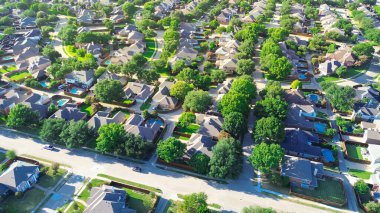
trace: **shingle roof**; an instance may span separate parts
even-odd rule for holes
[[[284,140],[281,144],[281,147],[290,152],[299,153],[296,155],[302,156],[307,158],[310,157],[321,157],[322,155],[321,150],[323,150],[319,147],[311,145],[312,142],[316,143],[320,142],[318,136],[309,132],[297,129],[286,129],[286,135]]]
[[[16,191],[16,187],[22,183],[24,181],[28,180],[31,175],[35,173],[35,170],[39,167],[36,165],[21,161],[17,161],[13,163],[12,163],[8,169],[0,176],[0,183],[5,186],[9,188],[11,190],[15,192]]]

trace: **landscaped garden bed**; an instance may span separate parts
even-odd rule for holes
[[[16,70],[16,66],[10,66],[6,67],[0,68],[0,73],[4,74],[9,72],[12,71]]]

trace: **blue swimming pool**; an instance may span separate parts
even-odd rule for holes
[[[327,125],[328,124],[322,123],[315,123],[314,126],[315,130],[319,133],[323,133],[322,134],[326,133]]]
[[[307,78],[305,74],[299,74],[299,79],[301,80],[305,80]]]
[[[334,162],[335,160],[335,159],[331,150],[327,149],[322,149],[322,153],[325,161],[328,162]]]
[[[40,84],[43,88],[47,88],[49,85],[49,83],[45,81],[41,81],[39,82]]]
[[[65,105],[69,100],[67,99],[61,99],[57,101],[58,106],[61,107]]]
[[[1,60],[9,60],[13,59],[13,56],[6,56],[1,58],[3,59]]]
[[[51,196],[52,200],[56,201],[61,199],[62,197],[62,195],[55,193],[53,193],[52,198]]]
[[[106,65],[107,65],[111,64],[111,60],[107,60],[103,63]]]
[[[78,94],[79,92],[79,90],[78,89],[74,87],[75,88],[71,88],[70,91],[70,93],[74,94]]]
[[[317,103],[318,103],[319,97],[318,95],[314,94],[310,94],[309,97],[312,102]]]
[[[149,118],[151,119],[146,120],[146,124],[150,126],[151,126],[155,123],[160,124],[158,125],[163,126],[163,122],[159,119]]]

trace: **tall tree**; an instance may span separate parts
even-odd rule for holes
[[[17,104],[11,109],[7,119],[6,124],[9,127],[14,128],[18,128],[36,125],[39,121],[39,116],[38,112],[34,111],[29,107],[25,105],[21,104]]]
[[[285,120],[287,116],[288,109],[288,105],[287,102],[280,99],[272,98],[266,98],[266,99],[258,101],[256,104],[254,112],[259,118],[272,116],[280,119],[281,120]]]
[[[209,212],[208,207],[207,200],[207,196],[205,193],[201,192],[202,193],[194,193],[189,195],[185,195],[183,198],[183,202],[180,203],[179,210],[180,212],[193,213],[205,213]]]
[[[255,128],[254,137],[256,141],[257,142],[274,143],[278,143],[282,142],[285,138],[285,128],[281,121],[278,118],[274,117],[269,117],[265,118],[262,118],[258,120],[256,125]]]
[[[181,158],[185,154],[186,144],[183,143],[177,139],[173,137],[170,137],[164,141],[160,141],[157,146],[157,156],[166,162],[173,162],[176,160]]]
[[[183,109],[185,110],[189,110],[193,112],[205,112],[211,104],[212,103],[212,99],[208,92],[200,90],[196,90],[198,91],[192,91],[187,94],[183,105]]]
[[[89,128],[86,121],[81,120],[76,122],[72,120],[67,127],[63,129],[60,135],[61,140],[65,143],[66,147],[71,148],[78,148],[90,143],[92,139],[93,133]]]
[[[120,81],[107,79],[106,79],[99,81],[95,86],[95,94],[98,99],[103,102],[121,101],[123,99],[124,95],[123,87]]]
[[[60,133],[65,129],[66,129],[68,124],[67,123],[64,119],[54,118],[52,119],[48,119],[44,120],[41,130],[39,134],[42,139],[47,142],[50,142],[64,145],[64,141],[60,138]]]
[[[96,149],[104,153],[113,153],[117,150],[119,149],[120,145],[125,143],[126,135],[123,125],[114,123],[104,125],[99,128],[98,132],[99,136],[96,140]]]
[[[183,101],[188,93],[192,90],[191,86],[187,83],[183,81],[178,81],[171,87],[170,91],[170,95],[176,97],[178,100]]]
[[[275,169],[279,167],[281,163],[284,156],[284,152],[280,145],[276,144],[271,144],[269,145],[265,143],[261,143],[254,148],[251,156],[250,157],[251,162],[254,167],[263,173],[266,174],[270,173],[271,169]]]
[[[229,133],[236,138],[239,138],[247,129],[247,123],[245,118],[242,113],[238,112],[231,112],[224,117],[223,130],[227,131]]]

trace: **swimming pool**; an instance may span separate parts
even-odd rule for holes
[[[111,60],[107,60],[103,63],[106,65],[110,65],[111,64]]]
[[[79,94],[79,93],[78,89],[74,87],[75,88],[71,88],[70,91],[70,93],[75,94]]]
[[[305,74],[299,74],[299,79],[301,80],[305,80],[307,78]]]
[[[323,133],[322,134],[326,133],[327,125],[328,124],[322,123],[315,123],[314,126],[315,130],[319,133]]]
[[[40,84],[43,88],[47,88],[49,85],[49,83],[45,81],[41,81],[39,82]]]
[[[328,162],[334,162],[335,160],[335,159],[331,150],[327,149],[322,149],[322,153],[325,161]]]
[[[9,60],[13,59],[13,56],[6,56],[1,58],[3,59],[1,60]]]
[[[160,124],[158,125],[163,126],[163,122],[159,119],[149,118],[151,119],[146,120],[146,124],[149,126],[151,126],[155,123]]]
[[[69,100],[67,99],[61,99],[57,101],[58,106],[61,107],[65,105]]]
[[[314,94],[310,94],[309,97],[312,102],[317,103],[318,103],[319,97],[318,95]]]

